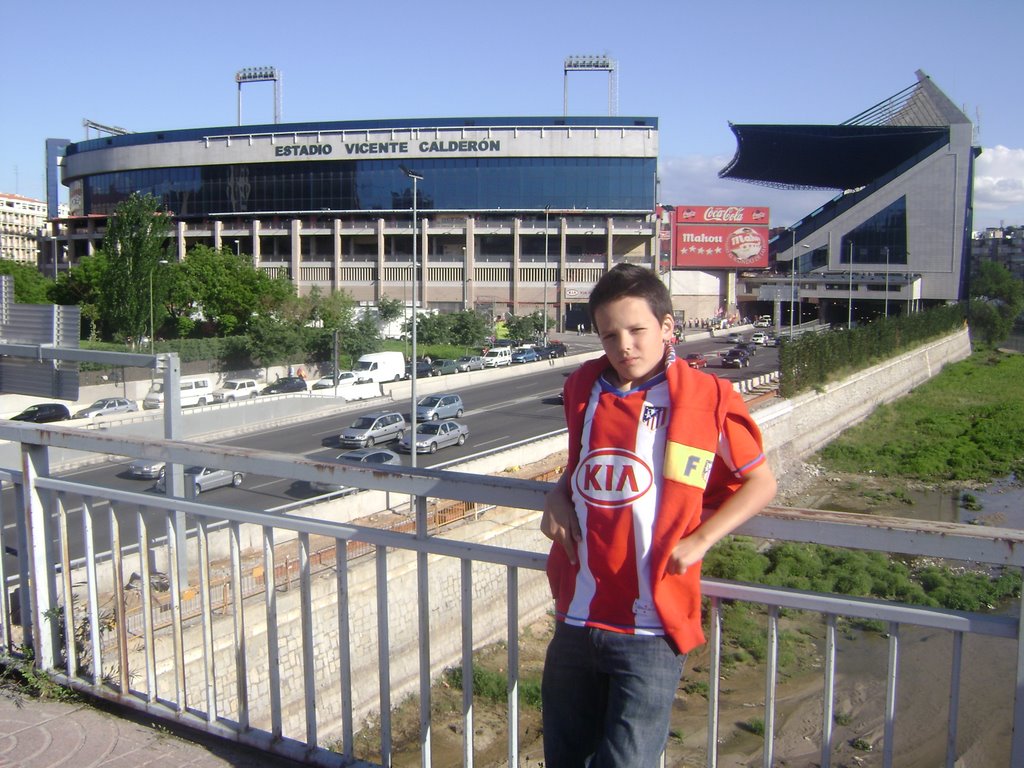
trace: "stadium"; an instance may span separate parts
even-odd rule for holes
[[[133,192],[154,194],[173,215],[173,248],[178,259],[197,244],[251,254],[256,266],[272,275],[286,275],[299,292],[344,290],[360,303],[372,305],[385,296],[428,311],[476,309],[495,316],[546,311],[560,331],[587,322],[585,308],[591,285],[614,263],[629,261],[658,268],[669,286],[679,319],[729,314],[849,324],[962,298],[968,283],[974,148],[972,123],[922,71],[916,83],[839,125],[731,125],[738,149],[720,177],[781,188],[838,190],[831,201],[769,239],[767,207],[663,205],[657,200],[659,130],[657,117],[483,117],[295,123],[202,128],[105,136],[74,143],[48,139],[48,172],[68,187],[69,217],[51,219],[52,251],[75,263],[101,245],[108,215]]]
[[[301,294],[315,288],[346,291],[359,302],[373,304],[383,295],[413,305],[412,286],[417,285],[416,307],[445,311],[475,308],[493,314],[527,314],[543,308],[565,328],[585,321],[584,308],[589,289],[611,264],[626,260],[653,265],[658,125],[655,118],[613,117],[566,117],[562,118],[474,118],[273,124],[116,135],[67,145],[62,162],[63,182],[69,189],[70,215],[54,233],[75,261],[100,246],[107,216],[133,192],[153,194],[171,211],[175,225],[173,240],[178,259],[198,243],[253,255],[255,265],[273,275],[286,274]],[[419,271],[413,281],[413,217],[419,237],[415,250]]]
[[[722,177],[789,189],[837,189],[838,195],[770,240],[770,261],[776,271],[738,280],[738,302],[786,316],[792,310],[797,321],[811,319],[838,324],[859,323],[884,314],[904,313],[965,298],[968,290],[972,222],[974,161],[981,149],[974,146],[972,121],[921,71],[916,72],[917,82],[839,125],[732,125],[739,146],[731,163],[718,174]]]

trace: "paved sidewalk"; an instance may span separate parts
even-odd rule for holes
[[[0,690],[0,768],[92,768],[96,766],[115,768],[179,768],[296,768],[301,764],[184,729],[171,729],[166,726],[151,724],[143,715],[90,701],[66,702],[22,697]]]

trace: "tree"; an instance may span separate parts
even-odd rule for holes
[[[202,245],[190,249],[184,261],[163,273],[157,272],[162,285],[167,285],[167,311],[172,317],[179,318],[199,316],[215,327],[218,334],[227,335],[247,332],[254,315],[260,312],[274,313],[294,295],[294,290],[287,278],[272,278],[264,271],[254,267],[250,255],[238,255],[226,247],[218,250]]]
[[[155,196],[134,193],[118,205],[109,220],[101,252],[105,255],[105,265],[96,297],[104,337],[124,336],[137,340],[148,332],[151,308],[148,287],[161,261],[167,261],[167,241],[170,234],[170,218]]]
[[[518,340],[531,339],[537,337],[542,333],[543,325],[543,315],[538,311],[526,316],[520,317],[514,316],[510,316],[506,319],[505,323],[508,334],[510,338]]]
[[[1005,266],[994,261],[984,260],[979,262],[971,287],[969,323],[973,331],[982,337],[986,344],[992,345],[1006,339],[1012,330],[1014,321],[1024,309],[1024,282],[1014,277]]]
[[[81,259],[79,264],[60,274],[50,290],[50,298],[53,303],[64,305],[79,305],[82,320],[89,325],[86,334],[88,339],[95,342],[99,339],[101,331],[102,294],[105,274],[108,267],[106,257],[102,251],[98,251],[92,256],[86,256]]]
[[[467,347],[480,346],[490,333],[490,324],[488,318],[478,312],[471,310],[466,310],[453,314],[450,330],[452,342]]]
[[[377,312],[378,318],[381,324],[387,324],[403,316],[405,305],[401,300],[391,298],[386,296],[382,296],[379,301],[377,307]]]
[[[45,304],[52,303],[49,294],[53,286],[53,282],[41,274],[37,268],[14,260],[0,259],[0,275],[10,275],[14,284],[14,298],[16,302],[28,304]]]
[[[253,359],[265,367],[304,359],[304,342],[302,326],[261,315],[254,318],[250,325],[249,335],[250,345],[250,353]]]

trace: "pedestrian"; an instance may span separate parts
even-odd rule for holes
[[[544,748],[546,768],[654,768],[667,743],[672,705],[687,652],[704,642],[701,626],[700,563],[711,546],[770,503],[777,484],[764,456],[759,429],[730,383],[677,361],[671,341],[674,324],[670,296],[655,271],[621,263],[600,278],[589,299],[590,316],[606,355],[583,364],[566,381],[563,391],[569,439],[565,472],[546,497],[541,529],[553,542],[546,567],[555,603],[556,630],[547,650],[542,686]]]

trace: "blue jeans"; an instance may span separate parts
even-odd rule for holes
[[[667,741],[672,705],[682,672],[686,654],[677,654],[666,638],[627,634],[574,626],[558,621],[546,655],[542,684],[544,750],[546,768],[645,768],[658,766]]]

